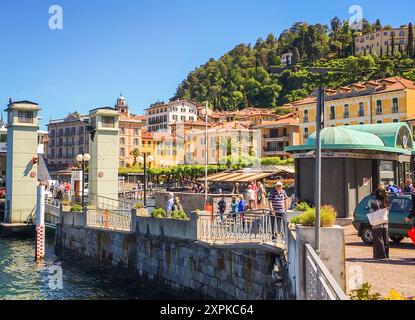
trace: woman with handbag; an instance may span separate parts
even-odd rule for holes
[[[374,226],[372,223],[373,239],[373,258],[376,259],[386,260],[389,259],[389,251],[388,216],[388,209],[389,205],[388,196],[386,190],[380,185],[374,194],[375,198],[372,202],[371,207],[371,214],[374,215],[383,216],[381,224],[376,223]]]

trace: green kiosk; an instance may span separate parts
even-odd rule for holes
[[[363,198],[374,191],[379,183],[403,186],[406,179],[413,178],[413,138],[409,126],[405,123],[392,123],[388,124],[380,124],[353,126],[331,127],[321,130],[322,158],[322,204],[329,204],[334,206],[338,213],[338,218],[348,219],[353,217],[354,209]],[[315,157],[316,135],[314,134],[307,139],[304,145],[288,147],[284,150],[294,155],[296,172],[295,177],[296,195],[299,200],[314,203],[315,169]]]

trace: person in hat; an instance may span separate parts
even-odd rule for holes
[[[288,197],[286,192],[283,188],[282,182],[277,182],[274,190],[272,190],[269,196],[269,204],[271,212],[271,216],[272,240],[276,240],[275,233],[275,224],[277,224],[277,231],[281,233],[282,223],[282,219],[279,219],[285,217],[286,212],[288,208]]]

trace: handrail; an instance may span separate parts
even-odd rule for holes
[[[36,213],[37,205],[35,205],[33,209],[31,211],[28,217],[25,222],[26,224],[30,224],[31,225],[35,223],[32,223],[36,221]]]
[[[284,217],[267,214],[266,212],[273,212],[270,210],[259,210],[241,212],[237,214],[229,213],[222,215],[219,214],[199,213],[198,220],[198,236],[201,241],[213,241],[230,242],[251,241],[264,243],[267,242],[277,242],[285,244],[286,236],[286,222]]]
[[[306,267],[306,281],[307,285],[306,289],[307,293],[307,300],[322,300],[318,298],[328,297],[330,301],[331,300],[349,300],[348,296],[345,294],[339,285],[310,244],[306,242],[305,246],[306,250],[306,263],[312,263],[312,270]],[[311,288],[308,286],[312,286],[312,290],[314,291],[315,295],[309,293]],[[316,273],[312,275],[308,273],[311,271]],[[311,276],[311,279],[307,279],[307,276]],[[313,281],[318,283],[310,283]]]

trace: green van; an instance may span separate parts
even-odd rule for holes
[[[413,228],[412,223],[405,223],[404,220],[409,214],[412,207],[411,195],[407,194],[400,194],[398,195],[390,195],[389,198],[390,205],[389,220],[389,236],[392,241],[396,243],[399,243],[408,236],[408,231]],[[359,237],[367,244],[372,244],[373,240],[372,228],[366,215],[370,212],[371,204],[375,197],[371,195],[364,198],[355,209],[353,225],[358,232]]]

